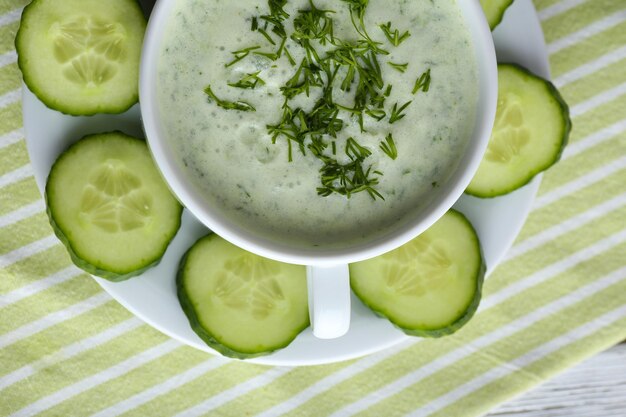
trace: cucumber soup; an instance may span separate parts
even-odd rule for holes
[[[473,131],[478,93],[477,72],[473,44],[455,0],[336,1],[324,0],[179,0],[167,24],[158,69],[159,103],[163,125],[178,162],[206,199],[229,219],[261,236],[302,247],[312,246],[339,247],[401,227],[408,214],[427,205],[457,167]]]

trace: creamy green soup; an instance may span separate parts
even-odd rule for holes
[[[273,15],[267,1],[179,0],[167,24],[158,71],[159,98],[162,120],[175,155],[192,180],[211,203],[238,224],[260,235],[301,246],[316,245],[337,246],[382,234],[403,221],[409,213],[426,205],[457,167],[473,129],[478,86],[473,44],[455,0],[371,0],[361,16],[344,1],[314,0],[313,5],[332,21],[333,43],[313,40],[309,43],[318,56],[307,60],[307,49],[289,35],[305,20],[293,21],[311,10],[311,2],[303,0],[288,1],[282,8],[284,36],[269,21]],[[323,84],[329,76],[320,74],[321,84],[286,99],[286,86],[302,86],[305,75],[294,77],[302,62],[324,61],[340,45],[363,45],[364,38],[384,52],[374,54],[376,62],[369,67],[383,83],[373,82],[375,93],[366,96],[366,111],[355,112],[359,83],[359,71],[350,82],[349,67],[333,62],[330,68],[337,69],[333,83]],[[325,130],[316,138],[326,146],[317,156],[309,146],[313,140],[308,135],[300,145],[275,128],[286,120],[303,129],[313,129],[297,117],[285,118],[285,104],[309,117],[320,101],[329,99],[338,110],[333,122],[341,125],[337,132]],[[342,186],[341,175],[328,182],[338,172],[328,167],[351,167],[347,179],[352,179],[355,157],[367,183],[363,190]],[[310,65],[305,68],[314,71],[322,65]],[[356,142],[357,150],[345,148]]]

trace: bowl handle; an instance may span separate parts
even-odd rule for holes
[[[327,266],[307,266],[308,297],[310,321],[314,336],[321,339],[333,339],[344,335],[349,329],[351,310],[349,272],[347,264]]]

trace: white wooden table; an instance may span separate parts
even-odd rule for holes
[[[516,399],[503,405],[490,413],[487,417],[554,417],[558,416],[577,417],[626,417],[626,343],[622,343],[610,349],[595,356]]]

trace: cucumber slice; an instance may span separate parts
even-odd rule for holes
[[[97,113],[121,113],[138,101],[138,80],[140,55],[146,20],[136,0],[33,0],[23,11],[16,41],[19,68],[28,87],[48,107],[71,115],[91,115]]]
[[[432,226],[416,238],[397,249],[377,257],[350,265],[350,275],[352,290],[365,304],[378,314],[390,320],[394,325],[410,335],[428,337],[439,337],[453,333],[465,324],[475,313],[480,300],[485,267],[478,238],[470,222],[459,212],[450,210]]]
[[[55,233],[66,247],[74,263],[85,271],[112,281],[121,281],[136,275],[157,264],[180,226],[182,207],[170,192],[153,162],[145,141],[128,136],[120,132],[112,132],[87,136],[74,144],[55,161],[47,180],[45,194],[49,219]]]
[[[513,0],[480,0],[481,5],[491,30],[493,31],[494,29],[501,21],[507,8],[513,3]]]
[[[282,263],[261,257],[234,246],[214,233],[198,240],[187,252],[181,261],[177,278],[178,298],[192,328],[210,347],[226,356],[242,359],[265,355],[286,346],[304,329],[309,326],[306,272],[305,266]]]
[[[514,191],[531,181],[534,176],[547,169],[559,160],[563,150],[567,143],[571,125],[568,106],[552,83],[533,74],[524,68],[514,64],[498,64],[498,102],[495,122],[487,150],[474,177],[466,190],[468,194],[483,198],[494,197]]]

